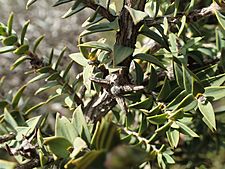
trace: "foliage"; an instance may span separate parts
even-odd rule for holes
[[[133,1],[124,0],[124,3],[107,0],[96,1],[90,0],[57,0],[53,6],[58,6],[72,2],[71,7],[62,18],[67,18],[86,8],[91,8],[95,12],[81,25],[86,29],[79,35],[78,42],[79,52],[70,54],[71,62],[65,67],[61,66],[67,48],[62,49],[61,53],[56,57],[53,48],[48,56],[39,57],[36,51],[44,36],[39,36],[32,44],[27,38],[26,33],[31,21],[26,22],[18,34],[13,28],[13,13],[9,16],[7,24],[0,23],[0,38],[2,45],[0,49],[0,54],[13,53],[17,58],[11,67],[12,72],[24,62],[29,61],[32,66],[27,75],[36,74],[27,84],[21,84],[20,89],[15,92],[5,92],[0,101],[1,118],[0,129],[0,146],[5,149],[15,159],[10,161],[0,160],[0,165],[6,168],[32,168],[36,167],[49,168],[99,168],[115,169],[128,168],[147,168],[151,166],[166,168],[176,163],[186,165],[186,168],[201,167],[210,167],[212,162],[207,157],[207,152],[219,150],[224,144],[225,138],[223,132],[224,126],[223,111],[218,111],[213,107],[215,102],[225,97],[225,89],[224,85],[225,77],[225,46],[224,39],[225,18],[223,11],[225,7],[224,1],[170,1],[145,0]],[[44,105],[53,103],[56,99],[61,101],[62,105],[71,112],[71,116],[66,116],[61,112],[56,113],[54,130],[52,132],[48,119],[49,113],[36,114],[37,110]],[[51,95],[44,101],[30,107],[29,101],[23,93],[29,85],[38,81],[45,81],[44,85],[39,87],[32,97],[51,89]],[[81,65],[83,71],[74,78],[69,71],[75,63]],[[38,0],[28,0],[27,9]],[[3,78],[0,83],[2,90],[4,89]],[[86,41],[88,37],[92,37],[92,41]],[[102,33],[107,31],[107,37]],[[90,36],[97,33],[97,37]]]

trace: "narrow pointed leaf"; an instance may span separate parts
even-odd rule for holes
[[[13,108],[15,108],[17,106],[22,95],[24,90],[25,90],[27,86],[25,85],[21,87],[17,92],[13,98],[12,103]]]
[[[72,53],[74,54],[70,54],[69,57],[74,61],[80,65],[84,67],[88,65],[88,60],[81,54],[83,53]]]
[[[128,57],[131,56],[134,51],[134,49],[128,47],[116,45],[114,46],[113,57],[114,65],[117,65],[123,61]]]
[[[20,41],[20,44],[23,45],[24,43],[25,36],[27,31],[27,29],[30,23],[29,19],[24,25],[22,29]]]
[[[17,48],[13,46],[3,46],[5,47],[0,47],[0,54],[7,53],[15,50]]]
[[[26,53],[27,51],[28,53],[29,47],[30,46],[23,44],[25,45],[23,45],[16,49],[13,53],[17,55],[22,55]]]
[[[184,133],[185,134],[187,134],[191,136],[192,137],[199,137],[195,132],[186,125],[183,123],[177,121],[176,123],[177,123]]]
[[[148,16],[148,14],[142,11],[138,10],[136,10],[127,6],[124,7],[129,11],[129,12],[132,18],[135,25],[136,25],[146,17]]]
[[[8,19],[7,26],[8,31],[8,35],[11,35],[12,33],[12,27],[13,23],[14,15],[15,14],[11,13]]]
[[[216,125],[215,114],[212,106],[210,102],[208,101],[207,100],[205,104],[204,104],[199,101],[198,104],[199,109],[202,114],[207,121],[208,122],[207,125],[210,125],[209,128],[212,128],[216,130]]]
[[[17,41],[18,39],[16,35],[12,35],[8,37],[7,37],[4,39],[3,39],[2,43],[6,46],[10,46],[14,45]]]
[[[149,54],[140,53],[142,54],[138,54],[134,56],[134,59],[140,59],[151,63],[156,65],[157,66],[161,67],[163,69],[167,69],[165,67],[156,57]]]
[[[10,70],[14,70],[14,69],[25,61],[28,60],[29,60],[31,59],[27,56],[23,56],[19,58],[13,63],[13,64],[10,68]]]
[[[38,39],[35,40],[33,50],[32,49],[33,53],[35,53],[38,46],[43,39],[44,39],[45,35],[40,36]]]

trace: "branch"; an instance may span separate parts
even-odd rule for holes
[[[30,161],[24,164],[20,164],[15,167],[15,169],[29,169],[37,167],[40,167],[40,160],[38,159],[31,159]]]
[[[115,20],[116,16],[112,15],[109,10],[108,10],[102,6],[95,3],[91,0],[84,0],[84,1],[83,3],[88,7],[96,11],[98,9],[100,15],[107,19],[107,20],[111,22]]]
[[[7,134],[0,136],[0,144],[4,143],[11,140],[15,139],[16,135],[15,133],[10,133],[8,134]]]

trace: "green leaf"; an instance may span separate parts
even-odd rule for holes
[[[64,47],[59,56],[56,63],[53,68],[54,70],[58,70],[57,69],[63,57],[65,52],[67,49],[67,47]]]
[[[0,23],[0,35],[5,36],[3,37],[7,36],[7,28],[4,24]],[[1,39],[1,38],[0,37],[0,39]]]
[[[162,133],[167,131],[171,126],[173,122],[172,121],[168,121],[168,122],[156,130],[155,129],[155,133]]]
[[[126,59],[127,57],[131,56],[134,51],[135,50],[129,47],[122,46],[116,45],[114,45],[113,58],[114,66],[118,65],[120,63]]]
[[[193,80],[192,82],[192,77],[187,70],[184,65],[182,65],[183,77],[183,82],[185,90],[189,93],[193,93],[192,92],[193,83],[192,85]]]
[[[16,35],[11,35],[11,36],[4,38],[2,42],[5,46],[10,46],[14,45],[17,41],[18,39]]]
[[[10,68],[10,70],[14,70],[14,69],[25,61],[28,60],[30,60],[30,57],[26,56],[21,56],[23,57],[19,57],[13,64]]]
[[[35,53],[38,46],[43,39],[44,39],[45,35],[40,36],[38,39],[35,40],[33,50],[32,49],[33,53]]]
[[[27,4],[26,5],[26,9],[28,9],[31,5],[37,1],[38,0],[28,0]]]
[[[0,109],[4,109],[9,103],[6,101],[0,101]]]
[[[94,66],[90,65],[88,65],[84,68],[83,73],[83,82],[85,86],[90,93],[91,90],[91,83],[90,79],[92,76],[94,70]]]
[[[7,53],[15,50],[17,48],[13,46],[3,46],[5,47],[0,47],[0,54]]]
[[[66,77],[68,74],[74,63],[74,61],[70,61],[70,62],[67,66],[64,72],[63,73],[62,78],[65,79],[66,79]]]
[[[59,72],[54,72],[56,73],[53,73],[44,80],[46,81],[54,81],[59,79],[60,77]]]
[[[158,125],[165,123],[167,120],[168,115],[164,113],[164,114],[157,115],[153,116],[147,117],[147,119],[150,123]]]
[[[90,26],[80,34],[80,38],[81,37],[91,34],[99,32],[111,31],[113,30],[118,31],[119,27],[118,23],[118,19],[116,19],[112,22],[110,22],[98,23]]]
[[[176,110],[170,113],[169,115],[169,119],[174,120],[182,119],[184,117],[184,113],[183,108],[178,109],[180,110]]]
[[[168,78],[166,75],[165,77],[162,88],[161,89],[158,95],[157,100],[165,100],[167,98],[171,91],[171,89]]]
[[[183,55],[186,55],[187,50],[194,45],[195,45],[204,38],[202,37],[194,37],[196,38],[192,38],[187,41],[181,48],[180,50]]]
[[[72,122],[75,127],[76,130],[80,136],[82,136],[82,132],[84,132],[85,135],[88,142],[90,142],[91,138],[91,136],[86,122],[84,117],[83,112],[81,108],[81,106],[78,106],[75,110],[72,117]]]
[[[151,91],[156,88],[158,80],[157,74],[155,69],[151,64],[150,72],[150,76],[149,81],[147,87],[147,91]]]
[[[110,52],[112,52],[112,50],[109,45],[106,44],[101,42],[94,41],[90,41],[90,42],[83,43],[78,45],[80,47],[86,47],[91,48],[104,50]]]
[[[137,25],[140,21],[144,20],[144,17],[145,19],[148,15],[148,14],[142,11],[138,10],[136,10],[125,5],[125,7],[129,12],[132,18],[135,25]]]
[[[49,58],[48,65],[51,65],[52,64],[52,60],[54,55],[54,48],[52,48],[50,53]]]
[[[179,126],[184,133],[185,134],[187,134],[191,136],[192,137],[199,137],[195,132],[183,123],[176,121],[177,125],[179,125]]]
[[[163,21],[164,31],[165,36],[166,35],[168,31],[169,27],[168,21],[167,17],[164,17]]]
[[[35,95],[36,95],[42,92],[57,86],[59,85],[58,82],[57,82],[54,81],[50,82],[39,88],[35,93]]]
[[[7,26],[8,32],[7,30],[9,37],[12,33],[12,28],[14,16],[14,13],[11,13],[8,19]]]
[[[202,81],[203,84],[213,86],[218,86],[222,85],[225,81],[225,74],[221,74],[214,76],[210,76],[210,77],[203,80]]]
[[[61,136],[65,138],[71,142],[72,143],[78,135],[78,134],[72,123],[65,117],[64,116],[60,117],[60,115],[58,112],[56,116],[55,129],[55,136]]]
[[[50,73],[54,72],[54,71],[51,66],[45,66],[43,67],[39,68],[41,69],[37,69],[37,72],[40,73]]]
[[[41,102],[38,104],[28,109],[24,114],[25,115],[27,115],[36,110],[42,106],[48,103],[56,98],[60,96],[61,95],[56,94],[54,95],[48,96],[50,97],[46,100],[48,101],[42,102]]]
[[[78,137],[76,137],[73,142],[74,149],[73,150],[71,154],[70,155],[71,158],[73,158],[80,152],[84,149],[88,148],[86,143],[82,138]]]
[[[170,129],[166,132],[167,138],[168,140],[170,145],[172,148],[176,148],[179,142],[179,138],[180,134],[179,136],[179,131],[175,129]]]
[[[116,126],[107,119],[103,118],[101,123],[99,127],[97,128],[96,128],[94,136],[91,141],[94,146],[97,150],[101,150],[104,149],[108,151],[110,150],[117,145],[118,145],[119,139],[120,141]]]
[[[22,55],[26,53],[27,51],[28,53],[29,47],[29,46],[25,44],[16,49],[13,53],[17,55]]]
[[[198,107],[204,118],[204,120],[208,121],[206,123],[206,125],[213,131],[212,129],[216,130],[216,123],[215,114],[212,106],[210,102],[209,101],[205,101],[207,102],[203,104],[203,103],[199,101],[198,103]]]
[[[27,85],[31,83],[33,83],[40,80],[47,78],[49,75],[48,73],[44,73],[39,75],[38,75],[33,78],[27,82]]]
[[[180,65],[179,65],[175,62],[173,62],[173,67],[174,71],[177,84],[183,89],[184,89],[184,86],[183,73],[181,68]]]
[[[22,95],[27,86],[25,85],[23,86],[19,89],[15,95],[12,100],[12,105],[14,109],[16,106],[17,106]]]
[[[64,14],[62,18],[66,18],[71,16],[82,10],[86,7],[84,3],[81,2],[84,0],[77,0],[71,8]]]
[[[174,110],[177,110],[181,108],[186,112],[194,109],[198,104],[197,100],[195,98],[192,94],[190,94],[186,96],[179,104]]]
[[[5,108],[4,111],[4,120],[11,126],[14,131],[18,125],[17,123],[8,110]]]
[[[20,41],[21,45],[25,44],[24,43],[25,36],[27,31],[27,29],[30,23],[30,20],[28,20],[24,25],[22,29]]]
[[[181,26],[178,33],[178,36],[179,38],[184,29],[186,22],[186,16],[184,14],[181,20]]]
[[[204,96],[210,98],[208,99],[212,98],[214,102],[215,101],[225,97],[225,86],[212,86],[210,87],[206,87],[205,90]]]
[[[161,46],[165,48],[169,51],[169,48],[163,37],[162,37],[155,32],[151,30],[145,25],[144,25],[140,28],[139,32],[140,30],[140,34],[142,34],[154,40],[160,44]]]
[[[218,21],[224,30],[225,30],[225,16],[221,14],[218,10],[214,10],[215,13]]]
[[[73,0],[59,0],[52,6],[55,7],[68,2],[75,1]]]
[[[153,98],[150,96],[151,97],[147,98],[144,100],[140,102],[139,102],[129,105],[129,108],[140,109],[144,109],[148,110],[152,108],[153,102]]]
[[[53,137],[49,137],[44,139],[44,144],[48,146],[51,152],[57,156],[57,157],[64,158],[68,158],[70,153],[69,150],[69,148],[73,146],[71,142],[69,142],[66,138],[62,137],[58,137],[54,136]]]
[[[175,97],[167,106],[167,109],[171,110],[175,109],[175,108],[179,103],[180,105],[180,102],[189,94],[184,90],[182,91],[176,96]]]
[[[175,162],[173,158],[168,154],[167,153],[163,153],[163,157],[165,158],[167,163],[170,164],[175,164]]]
[[[4,160],[0,160],[0,165],[2,169],[14,169],[17,165],[17,163],[15,162],[8,161]]]
[[[170,46],[171,54],[177,58],[178,56],[178,48],[177,41],[177,37],[174,33],[170,33],[169,36]]]
[[[84,67],[88,65],[88,60],[81,54],[83,53],[72,53],[74,54],[70,54],[69,57],[74,61],[80,65]]]
[[[155,57],[155,56],[148,54],[141,53],[136,55],[135,54],[134,59],[140,59],[154,64],[162,68],[162,69],[166,69],[162,63]]]
[[[83,156],[80,158],[75,159],[71,161],[71,165],[73,169],[75,165],[77,169],[83,169],[96,168],[94,167],[95,165],[93,164],[98,163],[99,166],[99,162],[98,161],[103,158],[104,158],[103,155],[105,155],[105,151],[101,150],[93,150],[89,152],[88,152]],[[97,159],[100,158],[99,160]],[[69,165],[68,163],[67,165]]]

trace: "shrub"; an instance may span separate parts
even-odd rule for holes
[[[175,163],[183,165],[187,168],[212,166],[214,159],[210,161],[208,154],[220,149],[224,143],[224,136],[223,131],[224,125],[223,110],[219,110],[214,106],[216,101],[225,97],[225,89],[224,85],[225,77],[225,45],[224,41],[225,17],[223,13],[225,6],[224,1],[169,1],[143,0],[135,1],[127,0],[123,2],[106,0],[97,1],[91,0],[58,0],[53,6],[57,6],[72,2],[71,7],[62,18],[66,18],[86,8],[95,10],[82,25],[85,29],[78,38],[78,44],[79,52],[70,54],[71,62],[64,66],[60,66],[64,59],[66,48],[56,57],[53,48],[47,57],[39,56],[36,51],[44,36],[39,37],[33,42],[28,41],[26,35],[30,22],[25,23],[19,34],[13,29],[13,14],[10,15],[7,24],[0,23],[0,38],[2,45],[0,49],[0,54],[7,53],[13,53],[17,58],[11,67],[12,71],[23,63],[29,61],[32,67],[27,76],[36,75],[28,82],[21,85],[20,89],[15,92],[5,92],[0,98],[1,121],[0,126],[0,139],[1,147],[14,158],[8,161],[0,160],[1,167],[22,169],[39,167],[46,168],[95,168],[120,169],[160,167],[166,168]],[[43,112],[38,114],[38,109],[48,104],[52,104],[56,99],[71,113],[67,116],[62,112],[56,113],[54,130],[50,126],[49,113]],[[30,94],[32,98],[41,93],[48,94],[48,99],[31,106],[23,93],[30,84],[38,81],[45,81],[44,85],[39,87],[35,93]],[[82,67],[82,72],[74,77],[70,70],[76,63]],[[31,5],[38,0],[28,0],[27,8]],[[4,78],[2,78],[1,83],[3,89]]]

